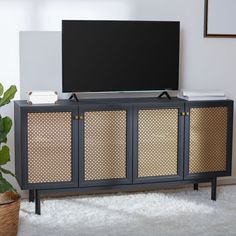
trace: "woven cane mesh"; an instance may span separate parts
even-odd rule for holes
[[[139,119],[138,126],[138,177],[159,176],[177,175],[177,166],[178,144],[178,109],[159,109],[157,110],[140,110],[138,115]]]
[[[209,108],[192,108],[190,111],[190,136],[189,169],[189,173],[215,172],[216,171],[226,171],[226,153],[227,131],[227,107],[211,107]]]
[[[72,181],[72,138],[72,116],[71,112],[52,112],[48,113],[47,112],[43,113],[28,113],[28,183],[61,182]]]
[[[126,178],[126,111],[98,111],[94,112],[85,112],[85,123],[84,121],[85,129],[84,128],[85,135],[85,180],[100,180],[111,179]]]

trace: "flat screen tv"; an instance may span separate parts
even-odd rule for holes
[[[120,21],[86,20],[62,20],[62,58],[63,92],[91,92],[114,91],[136,91],[159,90],[177,90],[179,77],[179,46],[180,22],[144,21]]]

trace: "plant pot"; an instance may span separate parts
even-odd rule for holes
[[[19,219],[20,199],[20,195],[15,193],[10,192],[6,192],[8,193],[0,194],[0,236],[15,236],[17,235]]]

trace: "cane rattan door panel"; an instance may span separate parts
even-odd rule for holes
[[[202,108],[190,108],[190,124],[189,147],[189,174],[203,173],[212,172],[219,172],[226,171],[227,152],[227,148],[228,112],[228,107],[204,107]]]
[[[111,111],[92,111],[84,112],[84,182],[92,181],[96,181],[95,182],[111,180],[126,179],[127,177],[127,110],[113,110]]]
[[[178,109],[171,109],[167,108],[165,109],[155,109],[139,110],[138,113],[138,178],[152,177],[169,176],[176,176],[178,172],[178,122],[179,118]]]
[[[52,183],[61,182],[72,182],[72,112],[31,112],[27,114],[27,136],[28,144],[27,142],[28,170],[28,183],[31,184]]]

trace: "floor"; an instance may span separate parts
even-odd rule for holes
[[[216,202],[210,200],[210,188],[205,187],[195,191],[189,188],[185,189],[169,190],[141,193],[102,195],[95,195],[75,197],[69,197],[54,199],[46,199],[42,201],[41,209],[42,215],[40,216],[34,214],[34,204],[24,200],[22,201],[20,215],[20,223],[18,236],[54,235],[61,236],[88,236],[92,235],[101,236],[133,236],[150,236],[154,235],[169,236],[193,236],[197,235],[206,236],[219,236],[236,235],[236,186],[220,186],[218,190]]]

